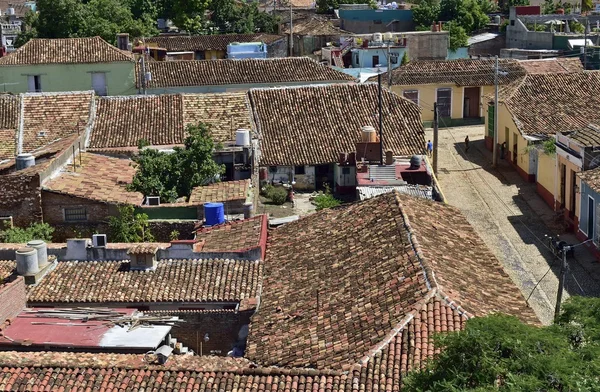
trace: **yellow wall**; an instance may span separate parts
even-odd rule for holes
[[[542,186],[548,191],[553,194],[556,200],[555,190],[556,170],[556,161],[557,155],[555,154],[549,155],[542,152],[541,150],[538,156],[538,161],[537,182]]]
[[[579,167],[560,155],[557,155],[558,163],[555,174],[558,182],[556,200],[563,202],[561,196],[561,171],[561,164],[566,165],[566,173],[565,180],[566,184],[565,189],[565,197],[564,204],[565,208],[578,217],[579,215],[579,210],[580,194],[578,191],[575,196],[575,209],[571,211],[571,192],[574,185],[581,187],[580,180],[576,175],[575,184],[572,183],[572,172],[578,172],[580,171]]]
[[[225,51],[219,50],[208,50],[204,52],[205,54],[205,58],[206,60],[219,59],[224,59],[226,54]]]

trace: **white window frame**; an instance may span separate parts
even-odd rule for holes
[[[416,92],[417,94],[417,100],[416,104],[419,105],[420,105],[420,90],[418,89],[408,89],[402,91],[402,95],[405,99],[411,100],[405,96],[405,93],[409,93]]]

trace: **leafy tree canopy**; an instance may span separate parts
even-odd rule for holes
[[[173,202],[180,197],[189,197],[193,188],[200,185],[204,185],[215,181],[224,171],[224,167],[215,162],[212,155],[215,149],[220,147],[215,145],[209,133],[208,127],[202,123],[195,126],[189,125],[186,130],[189,136],[185,137],[184,148],[176,147],[174,153],[164,153],[152,148],[143,148],[135,159],[137,166],[137,170],[132,182],[127,189],[140,192],[147,196],[160,196],[162,202]]]
[[[468,42],[468,36],[464,28],[455,22],[450,22],[446,24],[445,29],[449,31],[449,39],[450,41],[449,46],[451,50],[456,51],[458,48],[467,46]]]
[[[112,242],[151,242],[155,240],[149,229],[148,215],[144,213],[140,213],[136,214],[133,205],[124,205],[119,207],[119,215],[109,217],[109,230]]]
[[[558,324],[546,327],[536,327],[524,324],[513,316],[495,315],[468,320],[464,331],[433,337],[441,352],[420,371],[412,372],[405,380],[405,391],[475,391],[480,392],[492,390],[505,391],[600,391],[600,299],[573,297],[564,306]]]
[[[466,34],[470,34],[485,27],[489,20],[485,12],[494,6],[486,0],[442,0],[438,2],[437,0],[422,0],[417,7],[413,8],[413,20],[419,29],[428,29],[434,21],[446,21],[446,23],[453,23],[457,26],[462,28]],[[453,30],[447,28],[452,34]],[[455,28],[454,33],[459,32]]]
[[[528,5],[530,4],[529,0],[505,0],[500,4],[502,4],[501,8],[502,12],[507,14],[509,11],[510,7],[515,6],[519,6]]]
[[[333,13],[335,9],[339,9],[339,4],[368,4],[375,9],[377,6],[375,0],[316,0],[317,13],[327,14],[328,12],[329,14]]]
[[[25,228],[15,227],[7,228],[0,232],[0,237],[3,243],[25,243],[35,239],[43,240],[51,243],[54,230],[48,223],[35,223]]]

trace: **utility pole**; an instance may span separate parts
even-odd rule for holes
[[[380,164],[384,166],[383,135],[383,130],[382,107],[382,79],[380,70],[379,69],[378,78],[378,100],[379,122],[380,144]]]
[[[438,115],[437,102],[434,102],[434,110],[433,133],[433,170],[435,175],[439,174],[438,173],[438,126],[439,128],[438,119]]]
[[[387,62],[388,66],[387,67],[387,79],[388,88],[391,88],[391,72],[392,68],[391,61],[390,47],[390,43],[388,40],[387,47]]]
[[[499,107],[498,76],[499,70],[498,61],[498,57],[496,54],[495,59],[495,91],[494,114],[494,124],[493,147],[493,159],[492,166],[497,168],[498,158],[498,127]]]
[[[587,38],[589,27],[589,21],[587,17],[586,18],[586,22],[584,36],[584,45],[583,49],[584,65],[584,70],[588,69],[587,68],[587,50],[586,52],[587,46]]]
[[[293,19],[292,4],[290,0],[290,35],[289,48],[290,57],[293,57]]]
[[[570,248],[569,246],[564,246],[562,249],[562,264],[560,272],[559,280],[559,284],[555,309],[554,320],[555,324],[557,322],[560,312],[562,298],[565,282],[566,276],[566,272],[568,267],[567,262],[567,253]]]
[[[146,79],[145,60],[145,48],[141,58],[142,74],[142,85],[143,95],[146,95]]]

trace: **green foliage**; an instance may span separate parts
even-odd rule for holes
[[[488,0],[478,0],[478,3],[482,12],[485,14],[488,14],[493,13],[498,11],[498,8],[496,2]]]
[[[500,26],[500,32],[506,32],[506,28],[509,24],[509,20],[504,20]]]
[[[132,182],[127,186],[129,190],[140,192],[146,196],[160,196],[162,202],[173,202],[180,197],[189,197],[193,188],[201,185],[205,185],[215,181],[224,171],[224,166],[216,163],[213,159],[214,150],[221,147],[215,145],[209,133],[208,127],[201,123],[195,126],[191,125],[186,128],[187,136],[184,143],[184,148],[175,147],[173,153],[169,154],[150,148],[141,150],[138,156],[134,159],[137,165],[137,170]]]
[[[273,204],[280,205],[284,204],[287,200],[288,196],[288,191],[286,188],[279,186],[274,186],[268,185],[263,189],[263,193],[266,198],[270,199]]]
[[[173,241],[178,240],[180,235],[180,232],[176,230],[172,230],[170,234],[170,240]]]
[[[434,340],[442,352],[428,363],[425,369],[411,373],[406,379],[404,391],[486,391],[490,390],[509,391],[600,391],[600,359],[600,299],[573,297],[565,304],[557,325],[545,327],[535,327],[524,324],[512,316],[494,315],[468,320],[464,331],[435,336]]]
[[[556,146],[555,141],[557,141],[553,138],[549,138],[544,141],[543,144],[544,153],[548,155],[554,155],[556,152]]]
[[[439,19],[440,9],[439,1],[434,0],[422,0],[417,7],[412,7],[413,15],[413,20],[416,26],[424,30],[429,30],[430,26]]]
[[[36,3],[37,15],[27,17],[25,21],[25,32],[21,33],[17,40],[18,45],[22,45],[32,38],[62,38],[99,36],[110,43],[115,43],[117,33],[129,33],[132,37],[154,35],[158,32],[155,27],[156,22],[157,10],[152,0],[38,0]]]
[[[145,147],[149,146],[152,144],[146,139],[139,139],[137,145],[140,150],[144,148]]]
[[[341,201],[335,198],[332,194],[329,187],[326,184],[325,191],[314,198],[313,202],[316,206],[316,210],[321,210],[327,208],[335,207],[340,205]]]
[[[16,227],[6,228],[0,232],[0,237],[4,243],[25,243],[35,239],[50,242],[52,241],[52,236],[54,229],[47,223],[34,223],[25,228]]]
[[[112,242],[123,242],[127,243],[138,242],[151,242],[155,240],[149,229],[148,215],[144,213],[135,214],[134,206],[130,205],[119,206],[119,215],[109,217],[109,230]]]
[[[451,50],[456,51],[458,48],[467,46],[468,42],[468,36],[464,28],[460,26],[455,22],[448,22],[445,27],[449,32],[449,46]]]
[[[577,33],[582,34],[585,32],[585,27],[583,24],[576,21],[570,21],[569,24],[570,31],[573,33]]]
[[[542,24],[527,23],[526,26],[529,31],[535,31],[542,32],[547,30],[547,25],[542,23]]]
[[[208,9],[210,2],[209,0],[158,0],[159,15],[164,18],[172,20],[175,25],[181,29],[183,29],[191,34],[206,33],[206,24],[205,13]]]
[[[212,0],[209,9],[211,12],[210,22],[209,26],[213,27],[222,33],[252,33],[257,32],[272,33],[276,33],[278,29],[279,20],[276,16],[260,11],[256,2],[248,3],[244,3],[233,0]]]
[[[582,0],[581,7],[582,5],[582,11],[584,12],[592,10],[594,7],[594,5],[593,0]]]
[[[317,0],[316,3],[317,13],[326,14],[332,14],[335,9],[339,9],[339,4],[370,4],[372,8],[375,2],[372,0]]]
[[[401,66],[408,64],[410,61],[408,54],[409,53],[405,51],[402,58],[401,62]]]
[[[488,4],[486,0],[441,0],[439,3],[435,0],[422,0],[417,7],[413,8],[413,19],[416,25],[423,30],[428,29],[431,24],[436,21],[447,21],[446,24],[452,23],[456,26],[461,27],[466,34],[470,34],[477,30],[483,29],[490,21],[482,7],[489,9],[493,6]],[[459,35],[459,40],[455,39],[456,43],[462,42],[462,35],[460,31],[455,29],[454,33]],[[451,31],[447,25],[445,29]]]
[[[505,0],[502,4],[502,12],[506,14],[509,12],[510,7],[514,6],[518,6],[529,5],[529,0]]]

